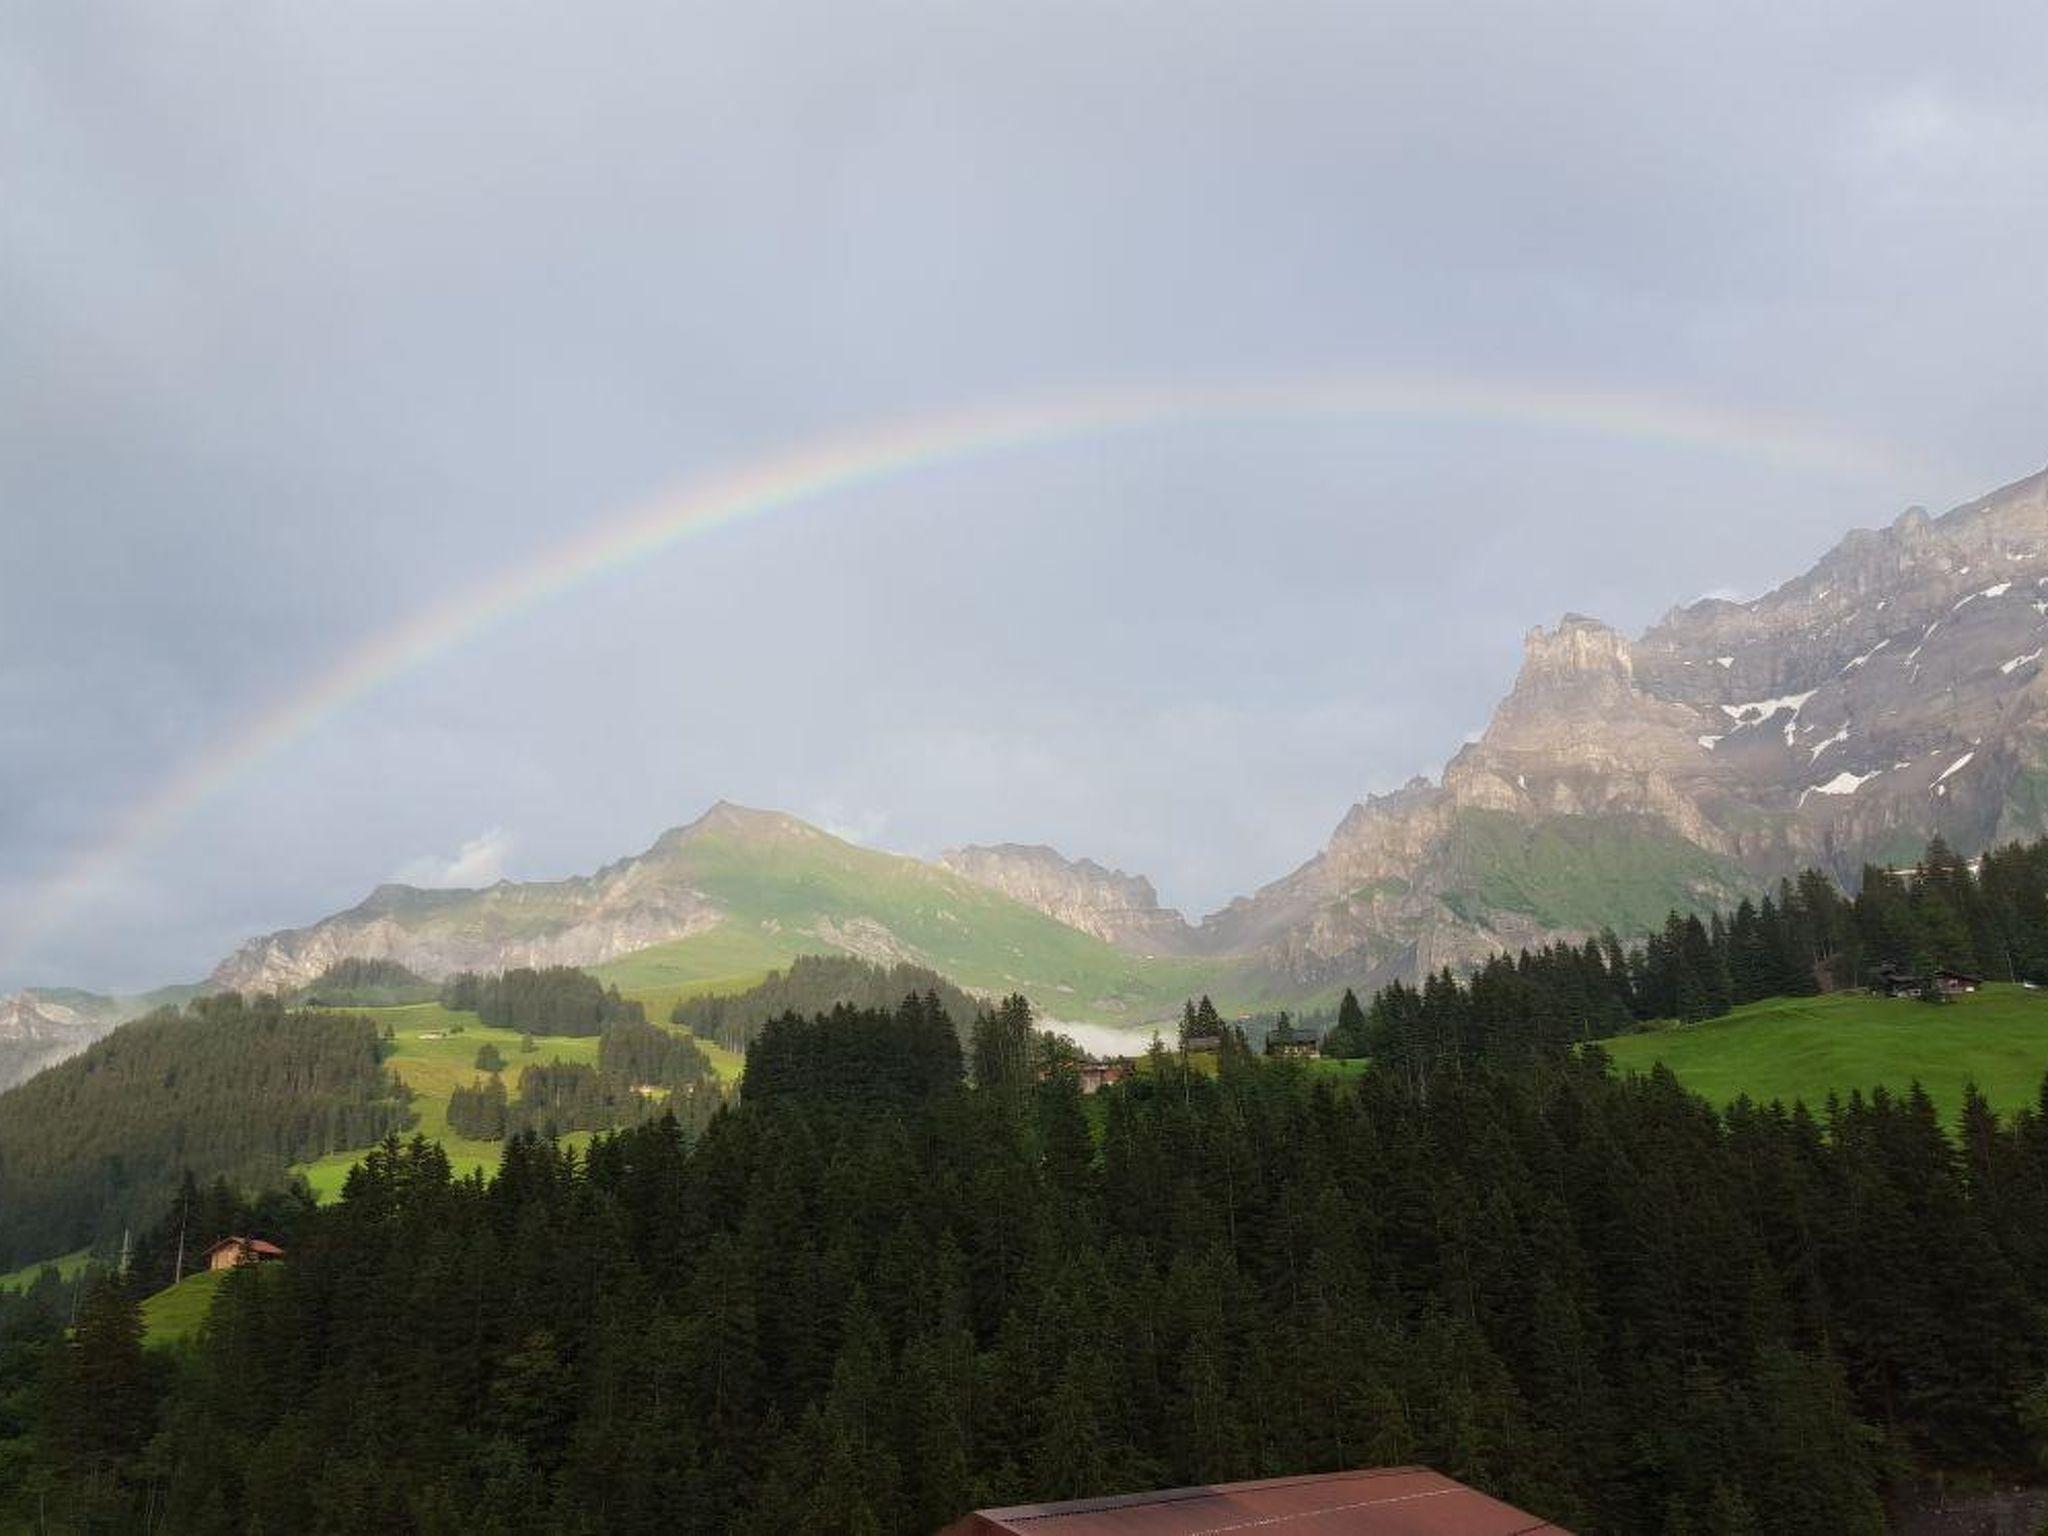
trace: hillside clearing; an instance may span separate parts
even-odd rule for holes
[[[1882,1086],[1899,1093],[1918,1080],[1949,1120],[1959,1112],[1965,1085],[1973,1081],[2001,1114],[2036,1104],[2048,1062],[2048,993],[2002,984],[1939,1006],[1856,993],[1766,1000],[1698,1024],[1678,1025],[1601,1042],[1622,1071],[1643,1073],[1661,1061],[1690,1089],[1719,1106],[1745,1094],[1758,1102],[1802,1100],[1817,1112],[1829,1096]]]
[[[533,1052],[524,1052],[520,1032],[484,1025],[474,1014],[452,1011],[435,1002],[387,1008],[355,1010],[394,1031],[383,1062],[414,1094],[410,1105],[417,1119],[406,1135],[418,1134],[442,1145],[458,1178],[476,1170],[495,1171],[503,1143],[463,1138],[451,1129],[446,1118],[452,1089],[470,1084],[481,1075],[474,1064],[481,1045],[494,1044],[506,1063],[502,1073],[511,1088],[523,1066],[558,1063],[596,1065],[599,1037],[535,1036]],[[322,1202],[338,1197],[350,1169],[360,1162],[367,1148],[344,1150],[296,1167]],[[716,1045],[699,1041],[714,1069],[729,1082],[737,1075],[740,1058]],[[587,1145],[592,1132],[567,1132],[561,1139],[571,1146]]]
[[[90,1249],[80,1249],[57,1258],[28,1264],[0,1276],[0,1292],[24,1292],[34,1285],[44,1269],[54,1267],[62,1280],[68,1281],[77,1277],[92,1259]]]
[[[144,1300],[141,1309],[145,1346],[162,1347],[182,1342],[194,1334],[203,1322],[221,1285],[231,1271],[224,1269],[200,1271]]]

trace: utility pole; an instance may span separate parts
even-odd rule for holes
[[[174,1275],[174,1284],[182,1282],[182,1266],[185,1248],[186,1234],[186,1227],[189,1211],[189,1189],[181,1201],[181,1212]]]

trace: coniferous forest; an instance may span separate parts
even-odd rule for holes
[[[616,987],[607,988],[585,971],[569,966],[552,966],[538,969],[521,967],[488,976],[466,971],[450,979],[441,989],[441,1002],[451,1010],[476,1013],[484,1024],[531,1034],[586,1036],[601,1034],[608,1025],[624,1020],[644,1021],[644,1010],[639,1003],[622,999]]]
[[[748,1051],[767,1022],[792,1013],[807,1018],[842,1005],[887,1012],[907,995],[934,995],[962,1028],[977,1012],[973,1001],[956,986],[928,968],[903,963],[884,965],[845,955],[798,956],[786,970],[771,971],[759,984],[737,994],[713,994],[682,999],[672,1008],[671,1021],[701,1039],[710,1039],[733,1050]]]
[[[410,1123],[404,1092],[380,1062],[376,1027],[364,1016],[285,1009],[275,997],[226,993],[155,1014],[119,1029],[74,1059],[8,1092],[0,1119],[0,1257],[10,1265],[113,1240],[160,1218],[190,1169],[252,1189],[278,1188],[291,1164],[371,1142]]]
[[[200,1531],[927,1530],[978,1504],[1391,1462],[1424,1461],[1582,1531],[1877,1531],[1883,1481],[1906,1468],[2023,1468],[2048,1433],[2048,1112],[2000,1123],[1973,1101],[1952,1141],[1920,1093],[1853,1099],[1819,1114],[1742,1104],[1720,1115],[1663,1075],[1617,1081],[1596,1052],[1457,1063],[1427,1082],[1376,1072],[1349,1086],[1227,1046],[1213,1077],[1160,1050],[1134,1078],[1086,1101],[1060,1053],[1019,1050],[1030,1017],[1020,999],[975,1025],[965,1059],[942,1012],[915,998],[897,1012],[772,1023],[757,1044],[765,1071],[695,1139],[668,1117],[599,1139],[583,1157],[532,1137],[511,1140],[495,1178],[453,1179],[438,1147],[390,1140],[356,1171],[337,1205],[296,1215],[287,1264],[236,1272],[190,1353],[143,1356],[130,1291],[104,1280],[83,1297],[69,1339],[14,1321],[7,1468],[14,1496],[73,1528]]]

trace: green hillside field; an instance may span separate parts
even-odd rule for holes
[[[1645,1072],[1661,1061],[1689,1088],[1721,1106],[1745,1094],[1757,1102],[1802,1100],[1817,1112],[1830,1095],[1882,1086],[1900,1092],[1918,1080],[1949,1120],[1958,1113],[1965,1085],[1973,1081],[2001,1114],[2036,1103],[2048,1061],[2048,992],[1997,984],[1939,1006],[1854,993],[1762,1001],[1698,1024],[1676,1025],[1601,1042],[1622,1071]]]
[[[80,1249],[72,1253],[50,1260],[33,1263],[0,1275],[0,1292],[24,1292],[33,1286],[45,1268],[55,1267],[61,1279],[68,1281],[77,1277],[92,1260],[90,1249]]]
[[[504,1074],[510,1089],[523,1066],[553,1063],[596,1065],[598,1037],[536,1036],[533,1054],[522,1053],[519,1032],[484,1025],[473,1013],[454,1012],[435,1002],[388,1008],[348,1010],[392,1026],[394,1035],[383,1063],[413,1092],[414,1132],[442,1144],[458,1177],[475,1170],[495,1171],[502,1143],[467,1139],[451,1131],[446,1119],[451,1091],[478,1078],[474,1060],[483,1043],[495,1044],[506,1063]],[[322,1201],[337,1197],[350,1169],[360,1161],[366,1148],[338,1152],[296,1167]],[[699,1041],[713,1068],[727,1081],[735,1081],[744,1058],[712,1043]],[[569,1145],[587,1144],[592,1133],[575,1131],[561,1138]],[[666,1007],[657,1015],[651,998],[645,1000],[650,1020],[666,1025]]]
[[[230,1275],[238,1270],[201,1270],[186,1276],[182,1281],[144,1299],[140,1308],[145,1348],[163,1348],[187,1342],[204,1323],[215,1300]],[[270,1283],[270,1278],[281,1272],[281,1264],[259,1264],[243,1273],[252,1273],[260,1285]]]
[[[231,1270],[202,1270],[144,1300],[141,1309],[145,1346],[160,1347],[176,1344],[190,1337],[203,1322],[221,1285]]]

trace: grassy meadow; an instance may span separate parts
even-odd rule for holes
[[[92,1258],[90,1250],[82,1249],[51,1260],[39,1261],[0,1275],[0,1292],[24,1292],[32,1286],[46,1267],[56,1267],[62,1280],[71,1280],[83,1271]]]
[[[1939,1006],[1854,993],[1766,1000],[1696,1024],[1671,1026],[1601,1042],[1622,1071],[1645,1072],[1661,1061],[1688,1087],[1721,1106],[1744,1094],[1758,1102],[1802,1100],[1817,1111],[1830,1095],[1882,1086],[1900,1092],[1917,1080],[1951,1121],[1959,1110],[1965,1085],[1973,1081],[2000,1113],[2035,1104],[2048,1063],[2048,992],[1997,984]]]
[[[195,1332],[203,1322],[217,1293],[230,1270],[202,1270],[144,1300],[141,1306],[145,1345],[159,1347],[181,1342]]]
[[[509,1091],[515,1086],[522,1066],[554,1063],[596,1065],[598,1037],[535,1036],[535,1051],[523,1053],[519,1032],[486,1026],[472,1013],[452,1011],[435,1002],[395,1007],[353,1010],[393,1029],[384,1063],[411,1091],[415,1122],[410,1131],[442,1144],[457,1175],[496,1169],[502,1143],[460,1137],[448,1126],[447,1113],[451,1091],[480,1077],[474,1062],[482,1044],[494,1044],[506,1063],[503,1074]],[[350,1169],[361,1160],[365,1149],[351,1149],[296,1166],[322,1201],[337,1197]],[[699,1041],[716,1072],[727,1082],[737,1080],[743,1057],[715,1044]],[[657,1010],[658,996],[631,992],[647,1006],[649,1019],[664,1024],[677,994],[671,992]],[[588,1144],[592,1132],[573,1132],[561,1138],[570,1145]]]

